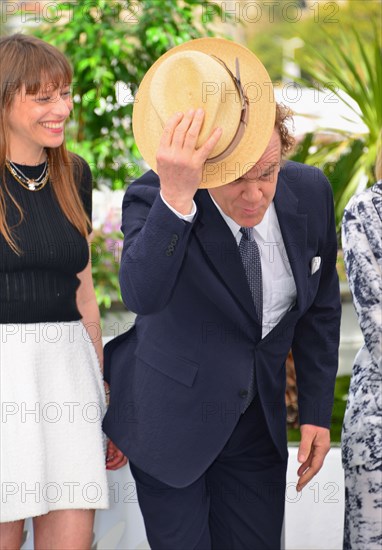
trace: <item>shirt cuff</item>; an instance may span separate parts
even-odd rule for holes
[[[186,215],[181,214],[170,205],[169,205],[163,197],[161,192],[160,191],[160,196],[165,205],[175,214],[178,218],[190,223],[193,222],[195,216],[197,211],[196,205],[194,201],[193,202],[192,210],[190,214]]]

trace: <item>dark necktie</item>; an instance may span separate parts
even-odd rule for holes
[[[261,261],[259,247],[253,237],[253,228],[242,227],[240,230],[242,235],[239,245],[239,249],[246,275],[253,299],[258,319],[260,325],[258,339],[261,340],[262,322],[263,300],[262,278]],[[247,399],[243,409],[243,413],[247,409],[256,394],[255,372],[254,367],[251,372],[251,376]]]
[[[260,325],[262,324],[263,296],[262,283],[262,276],[260,252],[257,244],[253,237],[253,228],[242,227],[240,230],[243,236],[240,241],[239,249],[244,267],[248,282],[252,295],[256,311]]]

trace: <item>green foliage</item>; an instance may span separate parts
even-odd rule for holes
[[[119,224],[112,224],[106,221],[103,226],[93,231],[93,237],[91,247],[91,253],[92,271],[95,291],[98,305],[102,316],[106,310],[110,308],[113,302],[122,302],[118,275],[123,243],[123,235],[119,228]]]
[[[119,283],[119,266],[123,243],[123,236],[120,230],[116,227],[109,227],[110,224],[106,224],[99,229],[93,231],[93,237],[91,247],[92,272],[97,302],[102,316],[106,310],[110,308],[113,302],[122,302]]]
[[[332,50],[331,44],[321,32],[323,28],[334,40],[340,39],[341,34],[347,34],[356,21],[358,33],[364,45],[370,40],[371,20],[378,25],[381,33],[381,25],[382,5],[380,0],[350,0],[346,2],[341,1],[324,1],[306,2],[306,9],[299,8],[296,2],[257,2],[258,10],[251,13],[256,22],[242,20],[246,27],[248,45],[259,57],[267,68],[273,82],[281,81],[283,74],[282,63],[283,59],[282,42],[291,38],[298,37],[307,45],[296,50],[295,57],[303,72],[311,63],[311,56],[306,53],[310,45],[318,52],[329,58]],[[254,17],[257,12],[259,17]]]
[[[306,9],[287,7],[296,3],[282,2],[272,4],[272,14],[270,4],[262,3],[262,18],[257,22],[246,26],[249,46],[263,61],[274,83],[281,82],[283,75],[283,47],[290,38],[298,37],[305,43],[295,51],[295,60],[300,67],[303,78],[299,82],[305,86],[326,89],[335,94],[337,100],[345,103],[352,109],[361,113],[361,119],[368,129],[368,135],[344,133],[340,131],[308,134],[291,158],[320,167],[328,177],[332,185],[335,199],[337,228],[339,229],[344,207],[360,183],[370,185],[374,180],[373,170],[382,124],[381,112],[382,108],[382,68],[381,45],[382,3],[378,0],[353,0],[346,2],[316,2],[306,3]],[[346,92],[357,106],[349,105],[342,92]]]
[[[320,86],[330,88],[339,101],[347,105],[361,120],[368,129],[368,133],[356,135],[338,131],[336,138],[326,143],[321,143],[310,134],[307,135],[293,158],[306,163],[321,166],[332,185],[335,202],[337,227],[339,228],[345,206],[361,182],[370,185],[376,180],[373,172],[378,147],[381,143],[382,113],[382,57],[381,38],[375,25],[366,47],[363,43],[357,30],[353,28],[345,34],[340,34],[340,38],[334,39],[325,31],[321,31],[331,45],[331,52],[329,56],[317,51],[312,47],[308,48],[310,55],[310,64],[306,71],[308,77],[300,81],[308,87],[312,80]]]
[[[74,100],[74,117],[67,130],[68,148],[84,157],[92,168],[95,184],[102,182],[115,189],[121,189],[141,173],[141,158],[135,145],[131,130],[131,120],[134,95],[143,76],[156,59],[171,47],[193,38],[210,34],[209,23],[221,10],[215,5],[212,10],[200,9],[200,2],[193,0],[98,0],[90,2],[72,2],[54,3],[51,16],[37,29],[32,29],[33,33],[61,49],[72,63],[74,74],[73,90]],[[120,97],[117,97],[116,82],[122,83],[118,88]],[[46,23],[48,19],[54,23]]]

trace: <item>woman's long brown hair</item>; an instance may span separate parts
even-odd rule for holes
[[[19,224],[23,219],[23,213],[21,208],[9,191],[6,179],[6,159],[9,154],[7,117],[12,105],[13,98],[25,88],[26,94],[36,94],[47,85],[57,89],[72,84],[72,71],[69,63],[63,54],[54,47],[45,42],[34,37],[20,34],[15,34],[10,36],[0,38],[0,54],[1,64],[0,87],[0,232],[8,244],[15,253],[20,254],[21,252],[6,218],[6,197],[7,195],[19,211],[20,217]],[[53,191],[64,214],[71,223],[86,238],[89,221],[80,198],[78,186],[80,180],[81,166],[78,157],[68,152],[64,142],[60,147],[46,149],[49,162],[50,180]]]

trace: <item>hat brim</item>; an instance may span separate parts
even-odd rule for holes
[[[150,100],[150,86],[153,76],[160,65],[170,56],[179,52],[192,50],[215,56],[223,60],[230,70],[235,74],[235,63],[238,58],[240,66],[240,79],[249,102],[249,112],[248,123],[243,136],[234,150],[222,160],[215,162],[211,160],[205,164],[200,188],[212,188],[221,186],[237,179],[247,172],[259,159],[264,152],[271,138],[274,127],[276,107],[271,80],[265,68],[256,55],[242,45],[220,38],[202,38],[190,41],[173,48],[160,57],[147,72],[141,83],[135,99],[132,122],[135,141],[142,156],[151,168],[156,171],[156,156],[163,129],[162,125]],[[178,110],[174,102],[174,113]]]

